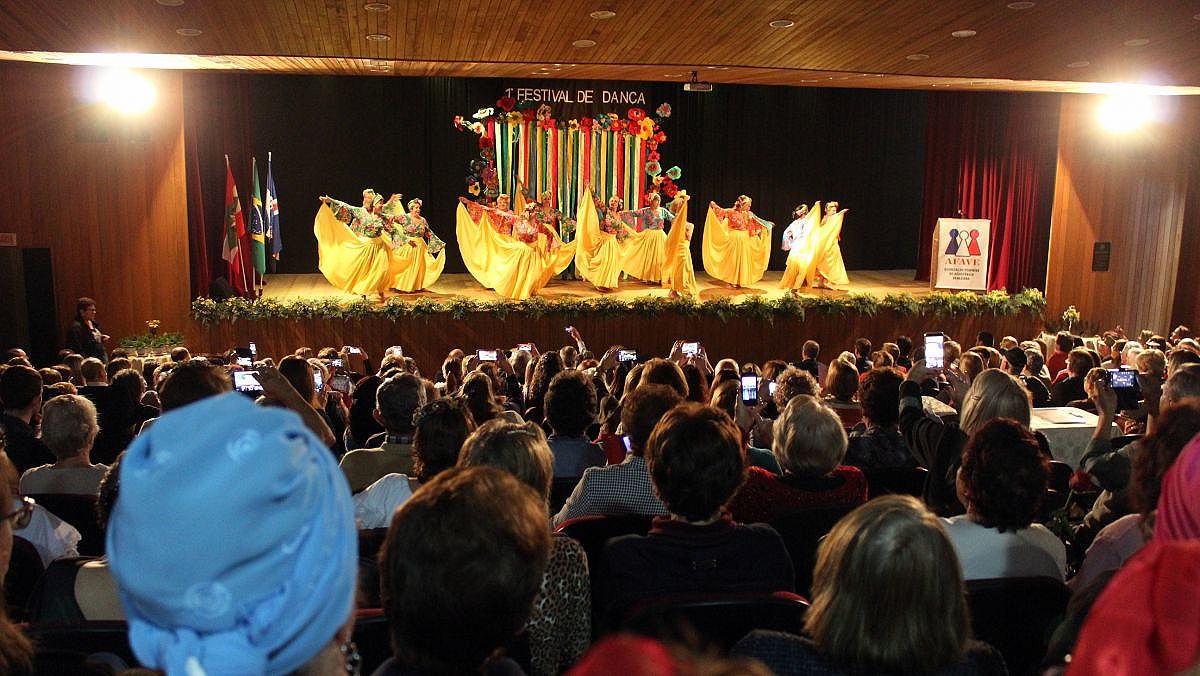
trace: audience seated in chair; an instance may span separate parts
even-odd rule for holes
[[[426,404],[425,390],[421,380],[413,375],[404,373],[385,380],[376,391],[375,417],[386,429],[387,439],[381,448],[362,448],[348,452],[340,461],[353,494],[359,492],[386,474],[391,473],[410,475],[413,471],[412,441],[414,413]]]
[[[597,395],[591,377],[579,370],[566,370],[556,375],[549,385],[544,402],[546,423],[551,431],[548,442],[554,458],[554,478],[579,478],[587,468],[605,466],[605,454],[602,448],[588,439],[585,432],[595,421],[597,410]]]
[[[818,399],[802,394],[789,401],[774,425],[774,452],[783,470],[783,476],[777,477],[757,467],[749,468],[748,478],[729,504],[733,518],[741,522],[765,522],[794,512],[817,507],[855,506],[867,500],[867,482],[859,469],[842,465],[847,446],[847,435],[838,416]]]
[[[0,375],[0,401],[3,405],[3,414],[0,418],[0,425],[3,429],[7,453],[19,473],[31,468],[55,462],[55,456],[38,437],[34,426],[40,416],[42,407],[42,380],[37,371],[27,366],[15,365],[7,367]]]
[[[884,369],[876,368],[865,373],[859,389],[862,409],[862,421],[851,430],[849,434],[845,464],[863,469],[912,467],[916,464],[899,429],[899,390],[904,375],[896,368]]]
[[[795,590],[792,564],[780,536],[766,524],[738,525],[724,508],[746,477],[746,466],[741,451],[738,430],[726,414],[714,408],[688,402],[675,407],[658,423],[646,445],[646,459],[655,490],[669,511],[669,516],[656,517],[649,535],[620,537],[608,542],[606,558],[613,581],[613,597],[609,603],[608,617],[616,619],[632,604],[646,598],[692,592],[766,592]]]
[[[814,580],[812,604],[805,618],[805,637],[779,632],[752,632],[734,648],[733,654],[760,659],[777,674],[923,673],[928,674],[1005,674],[1003,661],[992,647],[972,640],[963,582],[954,549],[938,519],[911,496],[884,496],[859,507],[837,524],[820,546]]]
[[[531,614],[533,602],[541,584],[551,548],[544,498],[506,471],[491,466],[448,469],[423,487],[396,512],[381,554],[380,564],[383,605],[390,624],[394,655],[375,672],[375,676],[413,674],[520,673],[519,667],[505,659],[485,670],[485,662],[520,630]]]
[[[20,483],[21,492],[25,494],[40,494],[59,493],[85,495],[96,495],[100,481],[109,467],[91,463],[90,453],[99,430],[97,423],[95,406],[87,399],[78,395],[60,395],[46,402],[42,415],[42,440],[56,457],[56,462],[27,470],[22,475]]]
[[[667,509],[652,489],[650,476],[643,453],[647,441],[659,420],[684,398],[679,392],[665,385],[646,385],[637,387],[625,397],[621,412],[622,425],[628,438],[630,453],[621,464],[586,469],[575,489],[562,508],[552,519],[552,525],[557,526],[570,519],[590,515],[618,515],[627,514],[666,515]]]
[[[590,642],[592,612],[587,557],[581,545],[567,536],[556,534],[552,539],[550,556],[527,628],[533,674],[556,674],[567,668],[581,656]],[[459,462],[462,467],[489,466],[506,470],[536,491],[544,504],[548,504],[554,459],[541,428],[532,423],[516,424],[498,419],[481,425],[465,442]],[[548,412],[553,410],[553,384],[546,400]]]

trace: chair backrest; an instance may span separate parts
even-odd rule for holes
[[[610,573],[604,553],[605,545],[610,539],[625,535],[647,535],[654,517],[647,515],[619,515],[615,516],[586,516],[568,520],[559,525],[556,531],[579,542],[584,549],[589,568],[594,633],[603,623],[605,611],[610,604],[613,596],[609,587]]]
[[[97,520],[96,509],[98,496],[90,494],[63,494],[43,493],[27,495],[44,508],[59,518],[75,527],[81,533],[81,539],[76,548],[81,556],[102,556],[105,552],[105,539]]]
[[[924,488],[929,472],[923,467],[895,467],[893,468],[867,468],[863,470],[867,480],[870,499],[883,495],[890,494],[910,495],[918,498],[922,496]]]
[[[1063,582],[1052,578],[1036,577],[1032,578],[1003,578],[967,581],[966,586],[975,637],[992,645],[1003,655],[1011,675],[1039,673],[1038,668],[1046,652],[1051,635],[1063,617],[1071,593]]]
[[[553,515],[559,512],[576,487],[580,480],[580,477],[560,477],[553,479],[550,495],[550,504],[549,513]]]
[[[361,608],[356,611],[353,635],[353,640],[362,659],[361,668],[361,673],[368,674],[372,673],[385,661],[392,655],[389,630],[387,618],[381,608]]]
[[[858,505],[844,505],[840,506],[813,508],[799,511],[768,522],[781,536],[792,560],[796,582],[796,592],[806,597],[810,595],[815,558],[819,542],[832,528],[838,521],[854,509]]]
[[[123,621],[86,621],[79,623],[64,625],[32,625],[25,628],[24,632],[38,647],[38,653],[58,653],[80,655],[89,655],[97,653],[110,653],[118,657],[130,668],[141,666],[133,652],[128,639],[128,624]]]
[[[358,548],[360,558],[376,559],[388,532],[388,528],[361,529],[358,532]]]
[[[13,536],[9,566],[4,578],[4,591],[8,617],[14,621],[23,621],[27,616],[28,605],[34,588],[45,570],[39,553],[33,544],[20,536]]]
[[[629,610],[621,624],[622,630],[654,637],[669,643],[696,639],[724,654],[739,640],[752,630],[765,629],[800,634],[809,604],[803,597],[789,592],[769,593],[741,593],[695,594],[654,598],[641,601]]]

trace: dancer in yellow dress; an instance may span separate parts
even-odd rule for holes
[[[816,216],[820,211],[820,202],[816,203],[809,215],[811,223],[802,237],[798,237],[789,254],[787,268],[781,283],[781,288],[790,288],[794,294],[803,284],[808,284],[811,288],[837,290],[834,285],[848,285],[849,280],[841,254],[839,242],[844,215],[849,210],[839,210],[837,200],[826,204],[823,216]]]
[[[769,263],[771,230],[775,224],[758,217],[750,210],[751,200],[747,195],[740,195],[732,208],[723,208],[711,201],[706,219],[702,242],[702,258],[705,270],[710,275],[735,287],[749,286],[761,280]]]
[[[667,238],[663,225],[671,222],[674,216],[671,212],[661,206],[661,196],[656,192],[649,192],[647,196],[648,207],[620,212],[621,218],[630,228],[631,235],[624,248],[622,266],[627,274],[647,282],[656,283],[661,281],[665,247]],[[635,226],[640,222],[640,230]]]
[[[688,296],[693,298],[698,296],[698,287],[696,281],[690,247],[694,225],[687,221],[687,204],[690,198],[685,190],[680,190],[669,207],[673,215],[671,229],[667,235],[664,251],[664,260],[662,272],[662,287],[670,289],[670,297]]]
[[[510,298],[521,301],[535,294],[546,285],[551,277],[565,269],[574,258],[577,241],[564,244],[557,234],[538,218],[536,203],[528,204],[523,214],[514,220],[511,236],[500,234],[488,219],[495,215],[488,208],[461,198],[457,214],[457,228],[460,250],[468,269],[480,284]]]
[[[621,198],[615,195],[608,200],[607,207],[594,197],[591,185],[587,185],[584,197],[579,204],[576,229],[578,246],[575,257],[576,269],[582,277],[602,291],[609,291],[617,288],[622,266],[623,252],[631,232],[622,221],[620,214]]]
[[[793,222],[783,231],[781,248],[788,253],[786,268],[778,288],[787,289],[794,295],[807,283],[805,275],[812,259],[812,247],[813,241],[810,235],[820,222],[820,203],[816,202],[811,209],[806,204],[800,204],[793,212]]]
[[[400,195],[395,193],[381,209],[381,217],[388,226],[386,231],[391,241],[391,289],[401,292],[412,292],[431,287],[441,275],[445,265],[444,242],[434,234],[427,221],[420,215],[422,203],[420,199],[409,200],[407,213],[400,205]]]
[[[374,295],[378,300],[382,300],[387,290],[392,286],[390,245],[383,237],[388,226],[379,214],[370,209],[355,206],[321,195],[322,204],[314,221],[314,233],[318,241],[319,268],[332,285],[347,292],[364,296]],[[382,208],[382,198],[377,195],[371,197],[373,208]],[[363,234],[355,234],[355,229]]]

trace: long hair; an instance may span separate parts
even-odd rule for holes
[[[972,382],[966,396],[961,413],[960,429],[969,436],[990,420],[1001,417],[1014,419],[1026,427],[1030,427],[1031,411],[1031,399],[1029,391],[1014,377],[997,369],[988,368],[981,373]]]
[[[0,603],[0,673],[13,673],[32,672],[34,650],[30,641],[8,620],[5,604]],[[16,470],[5,452],[0,449],[0,508],[7,514],[11,509],[13,498],[11,478],[15,478]],[[0,536],[11,539],[11,527],[7,524],[0,524],[0,528],[7,531]],[[3,448],[3,441],[0,437],[0,448]]]
[[[937,517],[911,496],[886,495],[861,506],[837,523],[820,545],[814,570],[812,604],[805,617],[805,628],[820,651],[845,670],[866,673],[933,673],[961,659],[971,634],[961,568],[953,545]]]

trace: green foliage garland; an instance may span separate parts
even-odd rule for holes
[[[692,299],[645,296],[624,300],[602,296],[586,298],[572,297],[548,299],[536,296],[524,301],[475,299],[462,297],[440,300],[424,297],[415,300],[393,297],[381,304],[360,300],[347,301],[333,298],[291,300],[235,298],[219,302],[206,298],[195,298],[191,307],[193,319],[205,324],[224,321],[273,319],[349,319],[382,318],[397,320],[446,314],[455,319],[463,319],[474,313],[490,313],[501,320],[515,314],[534,319],[552,316],[567,318],[590,316],[606,318],[630,315],[649,317],[670,314],[692,317],[710,317],[725,322],[735,318],[772,322],[777,318],[803,319],[809,312],[839,317],[874,316],[883,309],[910,316],[924,314],[939,316],[972,314],[997,316],[1042,315],[1046,306],[1045,296],[1037,289],[1025,289],[1013,295],[1002,290],[979,294],[968,292],[935,292],[917,297],[907,293],[885,295],[881,298],[865,294],[806,296],[783,295],[775,298],[750,295],[737,302],[725,297],[702,301]]]

